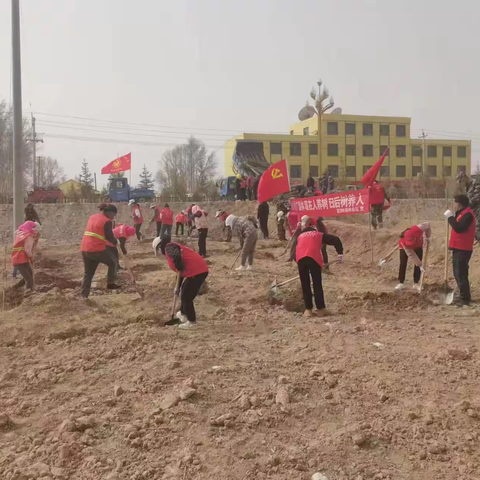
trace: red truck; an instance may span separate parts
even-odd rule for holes
[[[41,203],[58,203],[63,202],[64,198],[65,198],[63,193],[60,189],[54,188],[37,188],[28,194],[28,202],[36,204]]]

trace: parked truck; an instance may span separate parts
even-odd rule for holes
[[[127,178],[123,177],[118,178],[114,178],[109,185],[109,191],[107,201],[114,202],[127,202],[132,199],[136,201],[153,201],[155,198],[154,190],[137,188],[132,189],[128,183]]]

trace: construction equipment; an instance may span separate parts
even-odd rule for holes
[[[179,271],[177,274],[175,286],[176,284],[176,287],[174,293],[172,308],[171,319],[163,324],[165,325],[163,326],[173,326],[181,324],[181,320],[176,317],[175,316],[176,305],[177,299],[179,295],[179,292],[181,280],[181,275]]]
[[[384,258],[379,261],[378,266],[379,267],[381,267],[385,265],[386,263],[393,255],[399,248],[398,244],[397,246],[388,253],[387,254]]]
[[[132,283],[134,286],[137,292],[140,296],[143,301],[145,295],[144,294],[143,290],[138,287],[135,277],[129,265],[126,257],[121,249],[120,250],[121,254],[127,270],[131,279]]]

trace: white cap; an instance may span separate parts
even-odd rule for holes
[[[226,218],[225,225],[228,227],[232,228],[235,221],[237,217],[235,215],[231,214]]]
[[[218,218],[222,212],[223,211],[220,210],[216,211],[215,218]]]
[[[128,205],[132,205],[135,204],[135,200],[134,199],[130,199],[128,203]]]
[[[283,211],[279,211],[277,214],[277,218],[280,218],[284,216],[284,212]]]

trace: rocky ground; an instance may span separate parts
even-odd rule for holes
[[[442,278],[442,221],[433,226],[436,236],[430,258],[426,293],[421,297],[410,290],[395,294],[397,257],[382,270],[370,264],[368,228],[359,224],[329,221],[329,231],[342,237],[346,248],[346,264],[333,266],[324,281],[329,317],[304,320],[299,285],[294,282],[273,299],[268,293],[270,282],[296,276],[295,266],[285,262],[283,243],[273,240],[259,242],[254,272],[228,273],[239,244],[208,240],[209,265],[208,291],[196,300],[199,325],[193,332],[162,326],[170,317],[175,275],[168,268],[163,257],[154,258],[150,243],[129,242],[129,259],[146,300],[141,300],[124,272],[120,273],[124,289],[119,293],[106,293],[104,266],[98,269],[97,284],[88,303],[80,299],[78,289],[83,272],[77,244],[52,245],[47,240],[41,243],[36,264],[38,292],[26,298],[12,289],[10,276],[5,281],[5,311],[0,314],[0,472],[1,480],[56,479],[93,480],[275,479],[324,480],[410,479],[419,480],[472,480],[480,478],[480,368],[478,307],[461,309],[439,305],[437,291]],[[408,220],[397,217],[395,227],[375,234],[375,262],[396,243],[399,225]],[[480,299],[480,266],[476,259],[472,267],[475,297]],[[219,229],[213,228],[213,238],[219,238]]]

